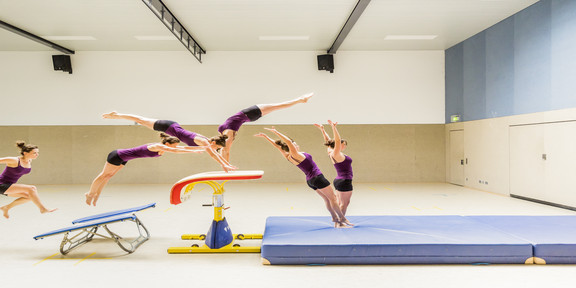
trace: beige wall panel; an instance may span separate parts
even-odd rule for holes
[[[371,125],[367,130],[361,129],[349,138],[359,139],[355,152],[356,153],[362,153],[356,157],[357,163],[355,171],[359,181],[376,182],[396,182],[415,181],[416,177],[415,162],[416,155],[415,148],[415,133],[414,126],[410,125]]]
[[[115,144],[114,127],[108,126],[62,126],[72,130],[72,147],[70,164],[60,167],[53,167],[58,170],[65,172],[73,174],[73,184],[86,184],[91,182],[102,170],[105,163],[107,154],[114,149],[119,148]],[[43,153],[52,153],[50,150]],[[45,183],[49,185],[54,183]],[[58,153],[56,150],[54,153]]]
[[[42,183],[73,183],[73,175],[72,171],[77,170],[84,169],[82,161],[71,157],[73,154],[72,130],[68,127],[62,126],[34,126],[28,128],[30,135],[30,143],[34,144],[39,146],[40,156],[33,163],[35,173],[31,174],[34,178],[32,181]]]
[[[416,133],[416,145],[415,149],[416,153],[416,171],[418,179],[417,182],[437,182],[445,177],[445,170],[446,165],[444,151],[445,142],[444,131],[444,125],[428,125],[424,126],[420,125],[415,125]]]
[[[127,148],[159,141],[159,133],[138,125],[96,126],[36,126],[0,127],[0,132],[4,137],[0,144],[0,155],[17,156],[17,150],[13,143],[17,139],[29,140],[41,147],[41,156],[34,164],[34,173],[21,180],[33,184],[89,184],[102,170],[109,152],[116,149]],[[355,181],[360,182],[445,182],[445,155],[444,124],[376,125],[340,125],[338,127],[343,138],[348,140],[349,146],[345,152],[353,158]],[[233,147],[230,162],[243,170],[265,170],[262,182],[304,182],[304,176],[298,168],[291,164],[271,145],[265,139],[252,136],[260,131],[275,136],[263,128],[272,126],[247,124],[239,132]],[[151,183],[172,183],[191,174],[221,170],[220,166],[207,154],[176,154],[168,153],[158,158],[133,160],[109,182],[114,184]],[[293,138],[304,152],[310,153],[326,177],[331,181],[337,175],[327,154],[320,131],[312,125],[277,125],[278,130]],[[185,125],[184,128],[209,137],[217,135],[217,125]],[[327,132],[332,135],[330,127],[326,125]]]

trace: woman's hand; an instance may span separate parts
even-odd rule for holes
[[[272,128],[263,128],[265,129],[272,132],[277,133],[278,132],[273,125]]]

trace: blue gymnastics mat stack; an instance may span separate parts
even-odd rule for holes
[[[576,263],[576,216],[350,216],[349,219],[356,227],[336,229],[332,227],[331,217],[268,217],[263,236],[261,254],[263,263],[272,265],[293,264],[319,265],[324,264],[530,264],[534,263],[543,264],[572,264]]]

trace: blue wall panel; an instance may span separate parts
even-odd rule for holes
[[[510,17],[500,23],[486,30],[486,116],[491,117],[498,117],[512,114],[514,105],[514,22]]]
[[[449,122],[449,115],[462,113],[464,121],[539,112],[576,107],[576,0],[542,0],[446,51],[446,121]],[[462,78],[455,74],[462,68]],[[457,91],[463,91],[459,99]]]
[[[445,51],[445,59],[446,63],[445,75],[446,99],[445,104],[446,122],[447,123],[451,122],[450,115],[461,115],[463,108],[463,45],[459,44],[450,48]]]
[[[523,10],[514,16],[515,23],[514,48],[515,62],[515,81],[514,85],[515,89],[514,110],[515,114],[520,114],[545,111],[550,109],[551,77],[550,79],[551,49],[550,1],[543,1],[535,4],[528,9]]]
[[[463,55],[463,105],[464,105],[462,114],[463,120],[476,120],[484,118],[486,113],[486,99],[485,95],[486,87],[485,83],[486,71],[486,64],[485,33],[480,33],[469,39],[463,43],[464,50]]]
[[[572,0],[552,1],[552,23],[551,72],[552,86],[551,109],[561,109],[567,107],[576,107],[576,1]]]

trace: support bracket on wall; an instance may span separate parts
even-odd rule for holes
[[[39,43],[66,54],[75,54],[75,51],[66,48],[45,39],[19,28],[2,21],[0,21],[0,27],[19,35]]]
[[[184,46],[188,50],[192,53],[195,58],[202,64],[202,60],[201,58],[202,54],[206,54],[206,52],[199,44],[184,27],[179,21],[161,0],[142,0],[149,8]]]

